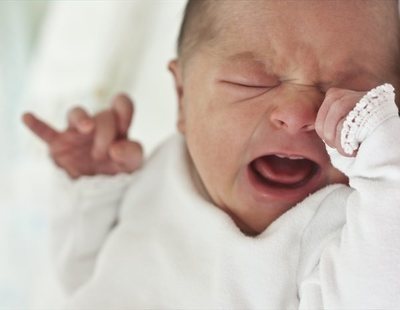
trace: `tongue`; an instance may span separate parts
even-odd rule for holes
[[[294,184],[300,182],[310,175],[313,167],[313,165],[311,161],[305,159],[293,160],[286,158],[282,158],[272,155],[271,156],[267,156],[256,159],[254,163],[254,167],[260,175],[271,181],[288,185]]]

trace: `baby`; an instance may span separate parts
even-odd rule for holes
[[[164,143],[139,170],[141,159],[140,145],[126,138],[134,106],[124,94],[116,97],[110,109],[90,117],[82,108],[75,108],[69,115],[70,128],[59,133],[30,114],[24,116],[25,123],[49,145],[54,161],[73,178],[74,197],[68,209],[58,208],[54,234],[61,279],[69,293],[68,309],[355,309],[400,308],[400,146],[398,139],[400,124],[392,86],[399,88],[399,18],[397,1],[328,0],[310,1],[234,1],[190,0],[187,6],[178,43],[178,58],[168,65],[175,81],[179,107],[178,134]],[[136,171],[133,175],[122,173]]]

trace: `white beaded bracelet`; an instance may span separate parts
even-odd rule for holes
[[[395,95],[393,85],[386,83],[375,88],[370,91],[361,99],[347,116],[343,124],[343,127],[341,133],[341,144],[345,153],[350,155],[357,150],[361,142],[378,126],[384,121],[391,117],[398,115],[398,109],[394,102]]]

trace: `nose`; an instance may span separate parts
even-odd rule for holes
[[[283,100],[276,104],[272,111],[270,115],[270,119],[274,127],[284,130],[291,134],[295,134],[303,132],[309,132],[315,130],[315,122],[319,106],[315,100],[310,100],[311,98],[304,99],[290,100],[289,101]]]

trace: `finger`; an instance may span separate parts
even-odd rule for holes
[[[117,117],[118,131],[119,136],[126,137],[131,123],[134,111],[134,106],[132,101],[127,95],[123,94],[118,94],[113,100],[112,105],[112,109],[116,114]]]
[[[102,160],[108,157],[108,150],[111,144],[115,139],[117,135],[117,128],[116,119],[114,114],[111,110],[107,110],[98,114],[95,118],[95,129],[94,142],[92,152],[92,157],[96,160]]]
[[[346,100],[343,98],[330,105],[330,107],[326,114],[326,117],[324,123],[323,133],[325,141],[331,146],[334,147],[336,146],[336,141],[337,133],[340,121],[347,115],[354,105],[351,100]]]
[[[81,174],[78,170],[71,168],[67,169],[65,169],[66,173],[68,174],[70,178],[75,180],[76,179],[77,179],[83,175],[84,174]]]
[[[71,109],[68,114],[68,123],[70,128],[74,128],[78,130],[80,133],[87,134],[91,132],[94,128],[95,124],[94,125],[94,121],[83,108],[79,107],[74,107],[76,108]]]
[[[354,108],[356,104],[361,98],[362,94],[355,92],[349,92],[347,96],[344,96],[333,104],[328,112],[325,122],[324,127],[324,131],[326,135],[328,140],[335,144],[336,144],[336,139],[338,130],[339,128],[341,132],[341,122]]]
[[[59,134],[56,130],[51,127],[41,120],[36,117],[31,113],[25,113],[22,118],[25,125],[37,136],[41,139],[48,144],[51,144],[54,140]]]
[[[336,148],[339,153],[344,156],[349,157],[355,157],[357,153],[357,150],[354,151],[350,154],[346,153],[343,148],[342,145],[342,140],[341,142],[342,137],[341,132],[342,134],[343,125],[345,121],[345,118],[343,118],[339,123],[337,127],[337,129],[335,141]]]
[[[126,169],[117,163],[115,162],[110,161],[103,163],[95,168],[97,169],[96,170],[95,175],[99,174],[110,175],[114,175],[122,173],[127,173]]]
[[[344,95],[344,94],[341,89],[334,88],[330,88],[326,93],[325,99],[324,100],[318,112],[315,124],[315,128],[317,133],[318,133],[321,138],[324,132],[324,126],[327,116],[329,110],[332,104],[336,101],[341,99]]]
[[[124,172],[133,172],[141,166],[143,159],[143,151],[142,147],[139,143],[125,140],[119,141],[113,143],[110,149],[110,156],[112,160],[120,165]]]

